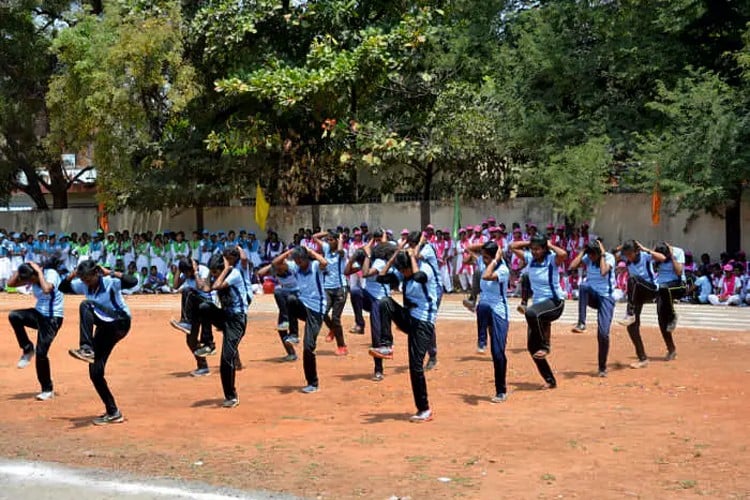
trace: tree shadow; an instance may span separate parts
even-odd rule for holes
[[[11,395],[6,399],[9,400],[23,400],[30,399],[34,398],[37,394],[38,393],[30,392],[21,392],[23,393],[19,393],[12,395]]]
[[[296,360],[294,361],[288,361],[282,356],[278,357],[273,357],[260,360],[260,362],[264,363],[283,364],[289,363],[291,364],[296,362]]]
[[[583,377],[598,378],[598,371],[572,371],[562,372],[563,377],[566,379],[573,379],[579,377]],[[619,362],[609,364],[607,368],[610,373],[627,369],[629,368],[629,366],[620,362]]]
[[[224,400],[216,398],[207,399],[201,400],[196,401],[191,404],[191,407],[195,408],[206,407],[218,407],[222,404]]]
[[[544,384],[541,382],[537,383],[523,382],[517,382],[512,384],[509,384],[509,388],[513,390],[509,392],[535,392],[540,391]]]
[[[169,373],[169,376],[176,378],[192,378],[190,372],[173,372]]]
[[[407,373],[409,369],[408,365],[398,365],[400,366],[395,366],[390,369],[391,370],[393,374],[402,374]]]
[[[411,415],[407,413],[391,412],[393,413],[370,413],[362,415],[364,419],[363,423],[368,424],[374,424],[383,423],[389,421],[401,421],[406,422]]]

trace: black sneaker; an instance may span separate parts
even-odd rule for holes
[[[86,347],[76,349],[71,349],[68,351],[71,356],[82,361],[89,363],[94,363],[95,355],[94,351]]]
[[[672,361],[676,359],[676,351],[669,351],[666,356],[665,359],[665,361]]]
[[[292,353],[293,354],[287,354],[285,357],[281,358],[281,361],[284,362],[293,362],[297,361],[298,357],[297,355]]]
[[[191,324],[186,322],[182,322],[174,320],[170,320],[170,325],[175,329],[181,332],[186,334],[190,334],[191,332]]]
[[[284,342],[285,344],[290,346],[297,345],[299,344],[299,340],[298,336],[289,335],[284,338]]]
[[[428,360],[427,364],[425,366],[425,370],[429,371],[434,369],[436,366],[438,362],[436,358],[437,357],[430,357]]]
[[[216,354],[216,350],[215,346],[211,346],[207,345],[201,347],[194,351],[194,355],[198,357],[203,357],[212,356]]]
[[[117,411],[114,415],[105,414],[100,416],[94,419],[93,419],[92,423],[97,426],[101,426],[118,423],[123,423],[124,419],[120,411]]]
[[[585,333],[586,331],[586,326],[584,323],[580,323],[580,322],[574,327],[573,327],[571,331],[574,333]]]

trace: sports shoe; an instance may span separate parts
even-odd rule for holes
[[[671,322],[667,324],[666,329],[667,332],[672,333],[676,329],[677,323],[677,319],[678,321],[677,315],[675,315]]]
[[[520,304],[516,309],[520,314],[525,315],[527,308],[526,304]]]
[[[462,302],[463,306],[468,310],[473,313],[476,312],[476,307],[474,301],[469,299],[464,299]]]
[[[95,353],[89,348],[81,348],[77,349],[71,349],[68,351],[71,356],[82,361],[90,363],[94,363],[95,357]]]
[[[383,373],[381,372],[375,372],[373,376],[372,380],[376,382],[379,382],[383,381],[384,377]]]
[[[199,368],[190,372],[191,377],[202,377],[210,375],[210,371],[208,367],[204,368]]]
[[[349,354],[347,346],[343,346],[337,348],[334,354],[337,356],[345,356]]]
[[[104,414],[94,419],[93,419],[92,423],[97,426],[102,426],[110,424],[121,423],[125,421],[120,411],[117,411],[114,415]]]
[[[360,326],[353,326],[349,331],[349,333],[363,335],[364,333],[364,328]]]
[[[583,323],[578,322],[575,327],[573,327],[571,331],[574,333],[585,333],[586,329],[586,325]]]
[[[380,359],[393,359],[393,348],[388,346],[382,346],[380,347],[372,347],[369,349],[369,353],[372,357]]]
[[[429,371],[434,369],[437,365],[438,362],[436,358],[437,357],[432,357],[429,357],[428,361],[425,366],[425,370]]]
[[[330,343],[334,341],[335,339],[335,335],[333,331],[329,330],[326,336],[325,341],[325,342]]]
[[[494,397],[491,400],[492,403],[501,403],[506,401],[507,399],[507,394],[503,393],[499,393],[501,394],[498,394]]]
[[[191,324],[186,322],[181,322],[174,320],[170,320],[170,324],[173,328],[186,334],[190,334],[191,330]]]
[[[286,345],[290,345],[290,346],[299,344],[299,339],[297,336],[289,335],[284,338],[284,342]]]
[[[556,389],[557,385],[556,381],[548,381],[538,388],[541,390],[549,390]]]
[[[301,390],[302,393],[309,394],[318,392],[319,390],[318,386],[310,385],[303,387]]]
[[[240,371],[244,370],[244,366],[242,362],[238,360],[235,363],[235,369],[236,371]]]
[[[608,375],[608,373],[606,369],[604,370],[599,370],[598,373],[598,377],[601,378],[606,378]]]
[[[481,345],[479,345],[476,352],[479,354],[484,354],[486,351],[486,347]]]
[[[17,364],[17,368],[20,369],[26,368],[31,362],[34,356],[35,352],[32,348],[32,350],[23,352],[23,353],[19,360]]]
[[[234,408],[238,406],[239,406],[239,398],[235,397],[230,399],[225,399],[221,406],[224,408]]]
[[[43,391],[35,396],[35,399],[39,401],[46,401],[54,398],[54,392],[52,391]]]
[[[423,411],[419,412],[411,417],[410,418],[410,422],[415,423],[422,423],[432,421],[433,417],[432,411],[430,409]]]
[[[633,315],[627,315],[622,319],[617,321],[617,323],[623,326],[627,327],[635,323],[636,319]]]
[[[640,360],[629,365],[631,369],[641,369],[647,367],[649,363],[650,362],[646,359],[647,360]]]
[[[671,351],[669,352],[668,352],[665,358],[665,361],[672,361],[676,359],[676,351]]]
[[[288,321],[286,322],[282,322],[278,324],[277,329],[280,331],[287,331],[289,328],[289,323]]]
[[[293,362],[297,361],[298,357],[296,354],[287,354],[285,357],[281,358],[281,361],[284,362]]]
[[[212,356],[216,354],[216,350],[215,346],[206,345],[199,348],[194,351],[194,355],[198,357],[203,357]]]
[[[543,359],[547,357],[549,353],[550,352],[544,349],[541,349],[537,351],[532,355],[535,359]]]

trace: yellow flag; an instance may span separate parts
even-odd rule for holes
[[[266,225],[270,209],[270,205],[266,199],[264,195],[263,191],[259,184],[257,184],[256,191],[255,218],[256,222],[262,231],[266,231]]]

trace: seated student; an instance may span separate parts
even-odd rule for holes
[[[123,274],[136,281],[136,285],[131,288],[122,290],[122,294],[129,295],[140,293],[142,292],[142,284],[143,280],[141,276],[137,271],[137,267],[135,262],[131,261],[128,266],[127,271]]]
[[[613,296],[616,302],[621,302],[626,301],[627,297],[629,274],[627,268],[627,264],[623,261],[619,261],[615,271],[615,288],[613,292]]]
[[[723,268],[725,275],[719,280],[718,294],[712,294],[708,296],[708,300],[711,305],[738,306],[741,302],[740,298],[742,286],[741,279],[734,273],[734,267],[730,264],[726,264]]]
[[[711,295],[713,291],[713,286],[709,276],[705,273],[709,271],[700,267],[696,271],[696,275],[697,277],[691,289],[691,292],[693,303],[702,304],[708,304],[709,295]]]
[[[159,293],[170,293],[171,291],[167,285],[166,279],[164,275],[160,273],[155,265],[151,265],[149,274],[144,283],[143,288],[144,292],[152,294]]]

